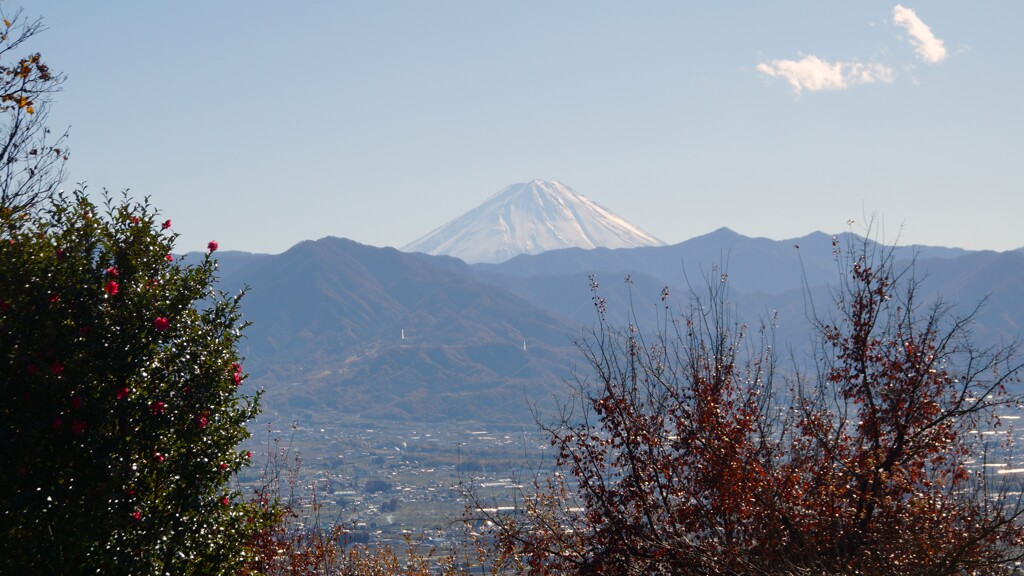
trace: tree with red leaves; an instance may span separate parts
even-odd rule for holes
[[[493,516],[499,564],[529,570],[531,574],[919,574],[923,575],[1010,574],[1024,557],[1024,502],[1012,477],[991,472],[1010,434],[999,427],[998,413],[1018,404],[1005,387],[1018,381],[1022,365],[1014,360],[1012,347],[978,349],[969,339],[972,314],[959,318],[943,303],[920,304],[912,268],[897,269],[891,252],[868,240],[846,251],[833,242],[842,280],[834,290],[834,314],[812,318],[818,335],[814,371],[780,376],[771,321],[754,331],[734,320],[724,275],[677,317],[669,311],[653,340],[634,327],[614,330],[604,318],[604,301],[594,292],[600,321],[579,346],[593,374],[578,380],[578,404],[567,406],[555,426],[544,426],[557,453],[557,474],[538,481],[513,515]]]

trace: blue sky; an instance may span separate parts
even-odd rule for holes
[[[68,78],[50,114],[54,128],[71,127],[70,181],[149,196],[180,232],[179,249],[201,249],[213,238],[225,249],[279,253],[299,241],[334,234],[377,246],[402,246],[463,213],[510,184],[538,178],[559,180],[671,244],[726,226],[749,236],[792,238],[817,230],[837,232],[877,211],[889,238],[901,233],[901,242],[1004,250],[1024,246],[1024,67],[1023,2],[715,2],[348,2],[192,1],[164,2],[40,0],[25,12],[43,17],[49,29],[32,46]]]

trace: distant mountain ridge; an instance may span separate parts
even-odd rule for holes
[[[243,303],[244,317],[253,322],[242,345],[252,386],[266,388],[269,409],[291,420],[312,412],[371,420],[533,422],[527,401],[544,402],[564,392],[581,359],[573,344],[596,320],[589,275],[596,277],[613,325],[636,321],[645,332],[666,316],[661,290],[669,286],[669,303],[676,311],[710,282],[727,281],[739,320],[753,324],[777,310],[778,350],[796,354],[810,342],[809,304],[812,300],[819,312],[829,309],[829,287],[839,280],[832,236],[820,232],[783,241],[747,237],[725,228],[672,246],[584,250],[576,248],[518,257],[500,264],[468,264],[456,258],[372,247],[336,237],[304,242],[279,255],[222,254],[220,287],[231,292],[245,285],[251,288]],[[921,282],[921,303],[941,296],[965,314],[984,298],[988,299],[976,318],[975,335],[981,345],[1020,339],[1024,323],[1024,251],[999,252],[901,246],[893,252],[899,261],[913,264]],[[835,238],[841,250],[864,239],[841,234]]]
[[[514,184],[495,194],[479,206],[402,248],[403,251],[455,256],[467,262],[500,262],[520,254],[534,254],[562,248],[626,248],[663,245],[661,241],[558,181],[533,180],[527,183]]]
[[[834,237],[841,248],[852,240],[856,242],[863,240],[851,233],[832,235],[817,231],[799,238],[780,240],[748,237],[724,227],[674,245],[611,250],[603,249],[586,250],[578,249],[555,250],[535,255],[521,255],[504,262],[472,264],[478,271],[518,277],[530,277],[574,273],[627,272],[652,276],[664,284],[681,286],[711,272],[713,266],[720,274],[727,274],[733,286],[747,293],[778,293],[799,288],[804,281],[817,286],[835,278],[836,266],[832,243]],[[969,253],[965,249],[921,246],[901,246],[893,249],[897,260],[957,257]]]

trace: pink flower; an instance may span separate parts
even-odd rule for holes
[[[59,362],[54,362],[51,366],[50,371],[52,375],[57,376],[61,375],[65,368],[64,365]]]
[[[85,421],[77,420],[73,420],[71,426],[71,432],[77,435],[81,434],[85,430],[87,425]]]
[[[172,221],[168,218],[161,226],[161,230],[165,230],[171,227],[172,225]]]
[[[62,427],[63,423],[61,418],[60,417],[56,417],[51,423],[51,428],[53,431],[57,431]]]
[[[150,410],[154,415],[163,414],[165,410],[165,403],[161,401],[154,401],[150,406]]]
[[[131,517],[135,520],[137,521],[141,520],[141,512],[137,510],[131,513]]]
[[[110,281],[105,284],[104,289],[108,295],[116,295],[119,290],[119,286],[117,282],[113,281]]]
[[[118,276],[118,270],[116,267],[112,266],[106,269],[106,273],[111,276],[116,277]]]
[[[128,397],[130,392],[127,387],[120,387],[117,392],[115,396],[117,400],[120,400]]]
[[[153,325],[156,330],[161,332],[166,331],[169,327],[169,320],[165,317],[158,317],[153,320]]]
[[[215,251],[219,248],[217,241],[213,240],[208,243],[207,247],[209,252],[211,253]]]

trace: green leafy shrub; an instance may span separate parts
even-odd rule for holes
[[[176,236],[149,205],[122,198],[98,207],[81,192],[57,196],[37,210],[0,212],[0,520],[0,562],[4,573],[207,574],[229,573],[247,559],[246,543],[271,513],[242,501],[230,485],[233,476],[251,457],[237,447],[248,434],[244,424],[258,413],[257,398],[244,397],[237,389],[244,377],[236,347],[244,327],[239,309],[241,294],[230,296],[213,290],[216,242],[200,263],[188,266],[171,254]]]

